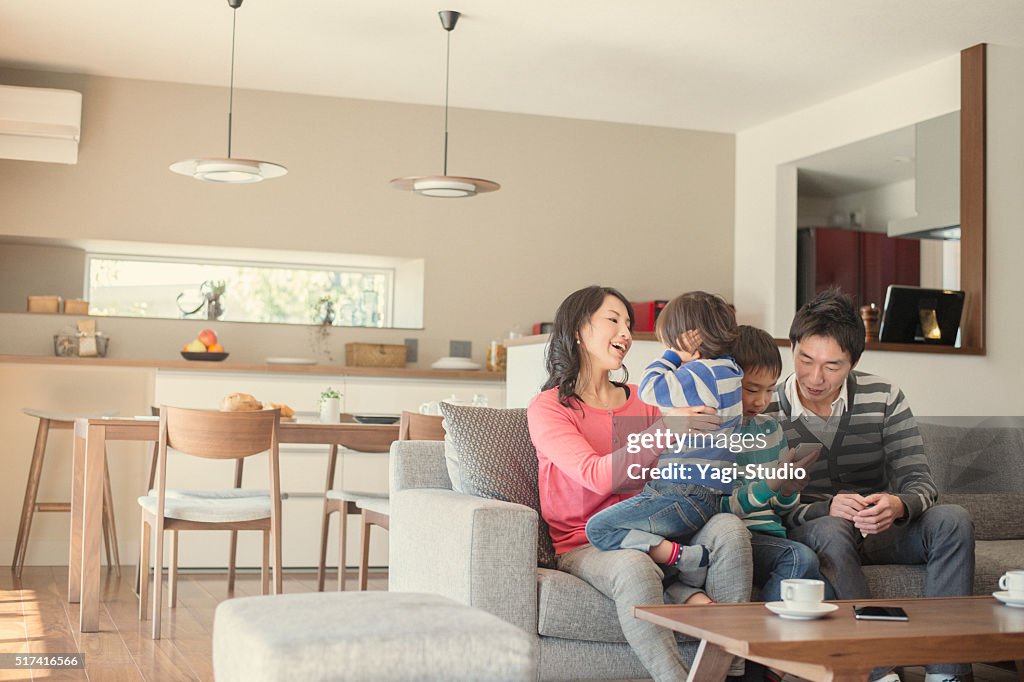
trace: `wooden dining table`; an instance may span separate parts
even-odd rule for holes
[[[68,602],[80,604],[80,632],[94,632],[98,630],[101,577],[101,555],[103,490],[106,463],[104,455],[107,441],[157,441],[159,436],[159,419],[152,417],[129,418],[80,418],[75,420],[74,433]],[[355,423],[324,423],[301,421],[281,421],[278,441],[283,444],[318,444],[340,446],[360,452],[386,452],[398,437],[398,424],[374,425]]]

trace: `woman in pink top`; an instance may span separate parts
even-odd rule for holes
[[[546,360],[549,377],[543,389],[528,408],[530,434],[538,454],[540,501],[543,515],[550,527],[559,569],[583,579],[615,602],[624,636],[654,680],[685,680],[688,666],[672,631],[632,617],[632,606],[664,602],[664,570],[646,554],[635,550],[601,551],[586,543],[585,522],[594,514],[640,491],[644,482],[627,477],[629,464],[651,465],[659,453],[649,450],[629,454],[625,435],[645,430],[658,422],[661,411],[638,400],[636,386],[612,381],[608,373],[621,369],[632,342],[633,312],[628,300],[615,289],[593,286],[571,293],[557,311]],[[666,590],[674,602],[692,603],[749,601],[752,567],[749,534],[737,516],[717,513],[692,540],[710,548],[710,564],[704,591],[675,582]],[[693,414],[707,408],[684,408],[674,414]],[[743,674],[741,661],[729,674]],[[692,656],[695,645],[684,648]]]

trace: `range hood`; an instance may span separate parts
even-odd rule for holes
[[[889,221],[887,233],[889,237],[898,237],[924,239],[960,240],[960,113],[956,112],[915,124],[915,216]]]

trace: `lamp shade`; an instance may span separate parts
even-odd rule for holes
[[[179,161],[170,165],[170,170],[176,173],[192,177],[201,181],[226,184],[247,184],[282,176],[287,173],[286,167],[272,162],[233,158],[199,158]]]

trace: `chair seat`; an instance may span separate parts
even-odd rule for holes
[[[270,493],[268,490],[237,488],[206,490],[180,489],[166,489],[166,498],[188,498],[205,500],[222,499],[230,499],[260,497],[269,497]],[[157,493],[155,489],[151,489],[147,495],[155,497]],[[287,499],[287,494],[282,493],[282,499]]]
[[[228,489],[223,491],[193,491],[204,493],[204,496],[186,496],[172,497],[168,495],[165,501],[164,513],[165,517],[188,521],[215,523],[240,522],[263,519],[271,517],[271,497],[264,490],[262,495],[236,496],[237,489]],[[148,495],[137,498],[140,506],[151,514],[156,514],[158,502],[156,495]],[[225,493],[216,497],[216,493]]]
[[[386,515],[390,515],[390,502],[388,498],[363,498],[355,501],[357,506],[362,509]]]
[[[344,501],[359,502],[360,500],[376,498],[377,499],[388,499],[388,493],[384,493],[344,490],[329,490],[326,494],[327,499]]]

